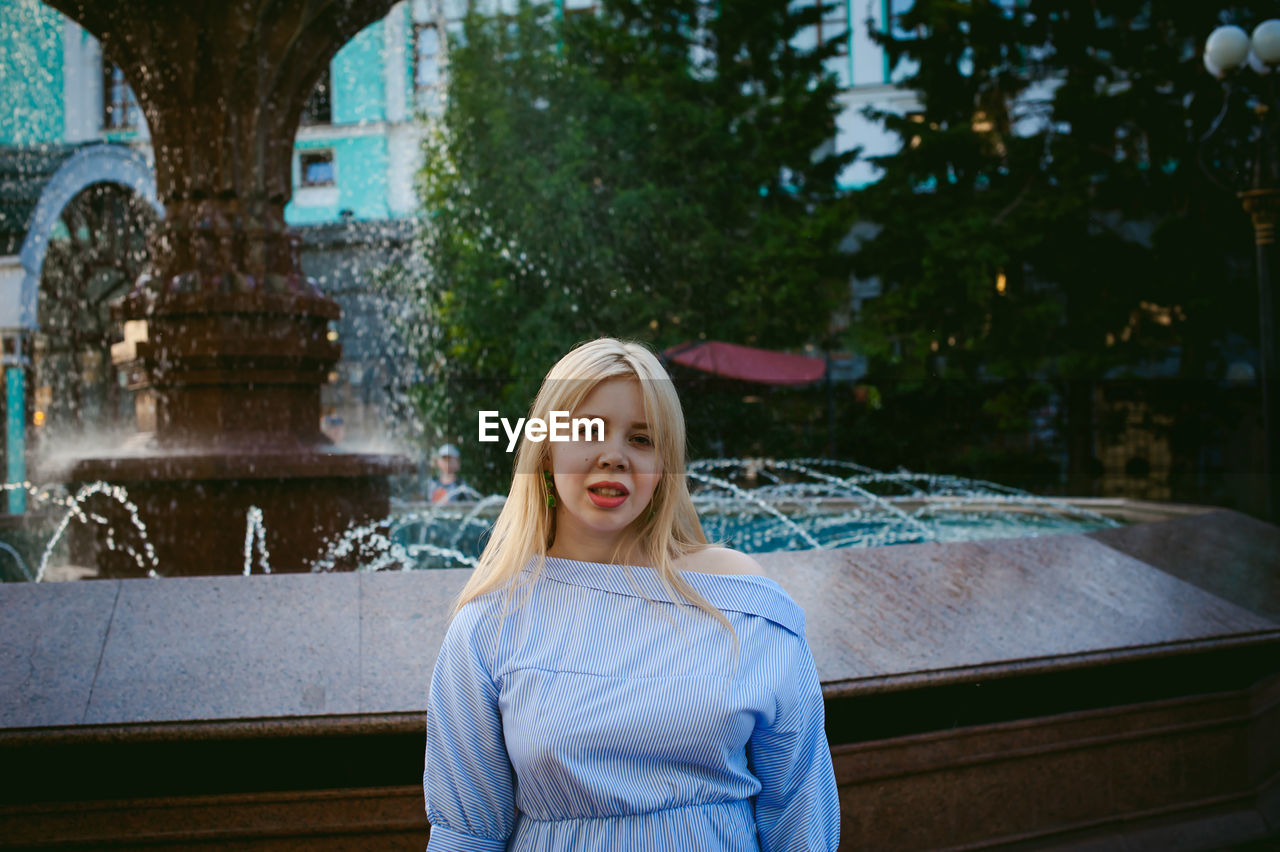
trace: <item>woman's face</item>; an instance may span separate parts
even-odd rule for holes
[[[557,555],[589,561],[607,561],[631,523],[647,510],[661,473],[661,462],[653,441],[653,432],[646,420],[639,380],[617,377],[598,384],[571,414],[571,418],[598,418],[604,422],[604,440],[584,440],[550,443],[550,456],[556,491],[556,536],[551,550]]]

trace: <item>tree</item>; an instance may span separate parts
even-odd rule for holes
[[[1231,259],[1247,253],[1248,228],[1235,200],[1212,189],[1198,165],[1198,135],[1221,100],[1216,84],[1200,67],[1199,46],[1222,14],[1248,20],[1273,14],[1277,3],[1258,3],[1253,10],[1127,0],[998,2],[990,0],[918,0],[899,23],[913,37],[882,37],[895,62],[904,58],[914,70],[901,84],[920,92],[922,116],[877,115],[902,141],[900,152],[878,160],[885,178],[862,194],[861,206],[883,228],[856,257],[860,275],[880,274],[886,295],[870,304],[856,327],[855,342],[875,353],[877,379],[910,392],[945,378],[984,406],[973,433],[1014,425],[1035,396],[1053,392],[1066,400],[1072,491],[1089,490],[1094,382],[1180,346],[1182,378],[1203,387],[1212,367],[1212,343],[1232,327],[1247,331],[1251,294],[1247,271]]]
[[[819,10],[791,13],[785,0],[757,0],[714,7],[694,0],[609,0],[600,15],[562,19],[549,7],[524,4],[510,19],[468,15],[462,42],[451,47],[447,99],[440,119],[431,123],[419,188],[426,219],[420,243],[427,273],[406,284],[420,310],[425,372],[433,379],[422,395],[423,409],[441,435],[470,437],[479,408],[524,413],[545,370],[574,344],[603,334],[642,339],[660,347],[702,337],[789,348],[824,338],[831,314],[846,292],[848,260],[836,250],[851,220],[848,202],[837,194],[836,176],[851,157],[822,152],[834,131],[836,84],[822,72],[825,52],[798,52],[789,42],[798,28],[814,20]],[[503,481],[510,458],[498,448],[484,461],[483,485],[495,489]]]

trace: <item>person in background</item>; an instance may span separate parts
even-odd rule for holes
[[[472,499],[473,491],[458,475],[460,464],[460,451],[453,443],[446,443],[437,450],[433,457],[433,463],[437,474],[428,480],[426,492],[428,498],[434,505],[461,500]]]
[[[343,418],[336,409],[331,407],[327,411],[321,422],[321,432],[334,444],[341,444],[345,437],[345,430]]]

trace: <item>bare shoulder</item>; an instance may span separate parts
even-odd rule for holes
[[[735,550],[721,547],[709,547],[704,549],[688,554],[677,561],[675,566],[678,570],[712,574],[749,574],[763,576],[764,572],[758,562],[750,556]]]

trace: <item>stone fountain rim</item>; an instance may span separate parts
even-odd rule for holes
[[[879,499],[907,512],[928,505],[944,506],[961,504],[971,510],[995,509],[1012,513],[1033,513],[1063,505],[1092,512],[1111,519],[1131,523],[1141,523],[1197,516],[1225,510],[1226,507],[1205,504],[1177,503],[1129,498],[1101,497],[1045,497],[1030,495],[1036,502],[1025,504],[1005,501],[996,497],[969,498],[939,495],[913,496],[883,496]],[[865,508],[870,501],[856,498],[818,496],[803,498],[762,496],[763,501],[778,509],[818,506],[825,508]],[[481,501],[455,501],[446,508],[465,513],[473,508]],[[410,501],[399,501],[408,508],[415,508],[417,503]],[[420,501],[424,507],[430,506],[426,501]],[[437,511],[442,507],[431,506]]]
[[[928,669],[822,682],[824,699],[864,696],[915,688],[947,686],[984,680],[1065,672],[1097,665],[1157,660],[1202,651],[1274,646],[1280,649],[1280,624],[1274,628],[1218,636],[1071,654],[1008,660],[976,665],[939,669]]]
[[[121,319],[143,319],[173,316],[220,314],[277,314],[295,316],[313,316],[329,320],[338,320],[341,314],[339,306],[332,298],[322,293],[269,293],[261,292],[239,293],[167,293],[160,297],[145,292],[128,295],[112,309]]]
[[[270,737],[323,737],[373,733],[402,734],[420,731],[426,710],[405,710],[215,718],[163,719],[129,722],[84,723],[49,726],[0,727],[0,747],[79,745],[99,743],[251,740]],[[927,669],[822,682],[823,701],[867,697],[924,688],[944,687],[1038,675],[1055,675],[1096,666],[1149,662],[1212,651],[1239,651],[1280,646],[1280,628],[1062,655],[1009,660],[943,669]],[[252,575],[241,580],[248,583],[299,582],[325,582],[326,574],[300,575]],[[136,578],[109,580],[113,583],[149,583],[153,580]],[[184,581],[207,582],[225,578],[191,577]],[[926,732],[915,736],[937,736],[938,732]],[[1187,696],[1190,700],[1202,700],[1204,695]]]
[[[201,480],[347,478],[403,474],[415,467],[407,456],[391,452],[367,452],[305,447],[265,448],[252,443],[245,446],[158,449],[138,454],[106,455],[85,457],[41,471],[44,477],[64,481],[89,481],[106,480],[114,483]]]

